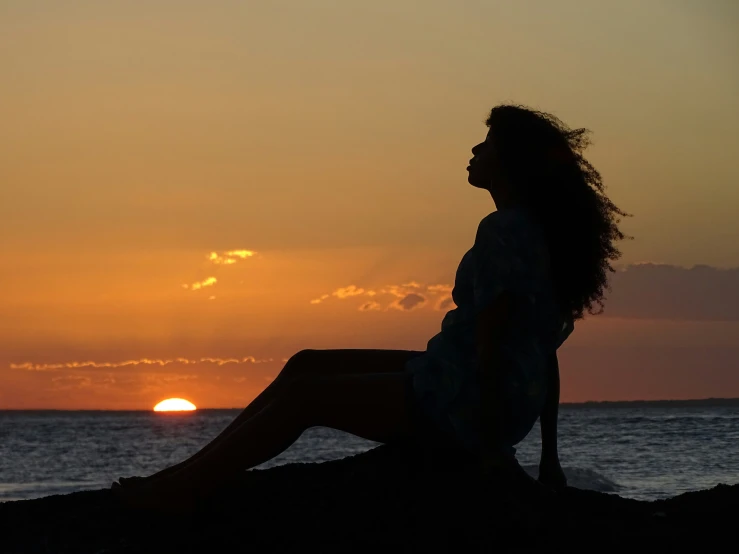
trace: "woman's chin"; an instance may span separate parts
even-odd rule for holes
[[[478,180],[474,178],[474,176],[470,174],[467,180],[470,185],[476,188],[485,189],[487,188]]]

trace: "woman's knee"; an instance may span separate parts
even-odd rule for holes
[[[305,414],[311,405],[313,399],[319,391],[320,386],[319,382],[320,378],[309,375],[290,375],[285,377],[281,394],[279,396],[279,400],[283,403],[289,405],[294,412]]]
[[[284,377],[293,377],[313,373],[315,366],[316,350],[305,349],[296,353],[288,359],[283,368],[280,375]]]

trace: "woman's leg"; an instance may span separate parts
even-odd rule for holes
[[[211,449],[247,420],[257,414],[275,399],[280,390],[284,388],[286,383],[296,378],[310,376],[354,375],[380,372],[387,373],[402,372],[408,360],[423,353],[423,351],[371,349],[337,349],[333,350],[303,350],[292,356],[272,383],[266,388],[213,440],[187,460],[154,474],[149,478],[159,478],[181,469]],[[121,478],[121,484],[129,483],[131,479]],[[134,478],[135,482],[140,482],[141,478]]]
[[[178,471],[131,491],[128,496],[133,505],[171,509],[183,502],[189,491],[206,494],[232,477],[239,471],[259,465],[284,451],[309,427],[325,426],[351,433],[366,439],[384,443],[408,440],[413,436],[413,421],[406,402],[406,387],[410,374],[395,372],[391,373],[304,376],[292,379],[265,408],[232,431],[229,435]]]
[[[296,377],[376,373],[388,373],[404,371],[405,361],[423,353],[423,351],[371,349],[345,349],[311,350],[301,350],[289,359],[274,381],[257,396],[211,444],[234,429],[268,405],[287,381]]]

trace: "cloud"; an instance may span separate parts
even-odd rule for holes
[[[438,296],[432,308],[436,311],[448,311],[454,308],[454,303],[451,295],[453,288],[453,286],[449,284],[437,284],[427,286],[427,291],[432,294],[438,295]]]
[[[197,364],[210,364],[220,366],[231,364],[257,364],[274,362],[273,358],[259,359],[252,356],[237,358],[204,357],[193,359],[181,357],[166,359],[152,359],[144,358],[133,360],[127,360],[118,362],[75,361],[56,363],[40,363],[26,362],[9,364],[9,369],[28,371],[55,371],[64,369],[105,368],[115,368],[131,366],[158,366],[162,367],[172,364],[190,365]]]
[[[324,300],[328,299],[331,296],[328,294],[323,294],[321,297],[314,299],[309,302],[312,304],[316,304],[320,303]]]
[[[439,298],[434,308],[435,310],[440,311],[448,311],[454,307],[454,303],[451,295]]]
[[[409,311],[422,306],[426,303],[426,298],[416,293],[411,293],[393,302],[390,306],[391,308],[398,309],[405,311]]]
[[[354,285],[350,285],[344,288],[340,288],[330,294],[341,299],[347,298],[364,294],[365,290],[361,288],[358,288]]]
[[[603,316],[634,318],[705,321],[739,321],[739,268],[722,269],[705,265],[698,265],[688,268],[665,264],[641,263],[622,267],[610,276],[611,291],[607,293]]]
[[[213,251],[206,256],[211,263],[218,265],[232,265],[240,261],[256,255],[256,251],[240,249],[234,250],[219,252]],[[205,287],[214,286],[218,281],[216,277],[212,276],[191,284],[183,284],[182,287],[188,290],[195,291]],[[211,296],[207,299],[211,300],[215,299],[215,296]]]
[[[311,304],[318,304],[333,296],[334,296],[340,299],[344,299],[362,295],[373,296],[378,293],[374,291],[356,287],[355,285],[349,285],[345,287],[337,289],[329,294],[324,294],[310,301]]]
[[[238,261],[246,259],[255,255],[255,251],[242,249],[240,250],[232,250],[219,253],[217,252],[210,252],[207,257],[210,262],[219,265],[232,265],[238,262]]]
[[[439,284],[435,285],[430,285],[426,287],[429,292],[443,294],[451,294],[452,290],[453,290],[453,286],[448,284]]]
[[[57,390],[91,389],[95,392],[101,389],[108,389],[115,386],[117,387],[124,386],[133,379],[140,379],[140,376],[129,376],[122,379],[117,379],[111,372],[106,374],[86,375],[77,374],[57,375],[50,379],[52,385],[50,390]]]
[[[362,296],[371,297],[372,301],[360,303],[358,311],[386,311],[391,309],[403,311],[408,311],[425,306],[429,297],[435,297],[434,309],[439,310],[452,305],[450,293],[452,289],[451,285],[445,284],[425,285],[415,281],[410,281],[399,285],[387,285],[377,290],[364,288],[353,284],[335,290],[310,300],[310,304],[319,304],[332,297],[342,300]],[[379,298],[385,296],[384,300],[380,303]]]
[[[186,284],[182,284],[183,288],[188,289],[193,291],[198,290],[202,288],[215,285],[217,282],[217,278],[210,276],[212,277],[208,277],[202,281],[196,282],[190,285]]]
[[[57,390],[66,390],[83,388],[87,388],[93,386],[93,380],[89,376],[73,375],[66,375],[52,378],[53,388]]]
[[[675,320],[686,321],[739,321],[739,268],[720,268],[704,265],[698,265],[687,268],[673,265],[650,263],[640,263],[622,266],[609,276],[611,290],[606,293],[604,317]],[[407,311],[428,307],[438,311],[447,311],[455,307],[451,295],[453,285],[443,283],[428,285],[414,280],[398,285],[391,284],[377,289],[369,289],[356,285],[341,288],[310,301],[317,305],[333,297],[340,300],[360,299],[356,308],[362,312],[395,310]]]
[[[173,384],[200,379],[198,375],[193,374],[151,373],[142,373],[122,375],[108,374],[94,374],[82,375],[78,374],[58,375],[50,379],[51,383],[50,390],[63,391],[86,389],[86,393],[98,394],[106,390],[114,389],[118,392],[125,391],[130,393],[139,394],[157,391],[164,387],[168,387]]]
[[[185,381],[198,380],[200,376],[193,374],[152,374],[148,373],[135,376],[130,380],[134,383],[137,381],[143,381],[143,388],[141,392],[145,392],[155,390],[163,386],[167,386]]]

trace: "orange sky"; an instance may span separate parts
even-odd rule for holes
[[[181,396],[204,408],[243,406],[273,378],[286,358],[300,348],[422,348],[439,327],[458,261],[472,243],[478,221],[495,208],[488,195],[465,184],[469,149],[485,136],[485,114],[496,102],[517,101],[553,112],[569,124],[594,130],[590,159],[602,173],[612,200],[633,215],[622,227],[637,238],[627,243],[606,314],[581,322],[561,352],[564,401],[739,396],[739,268],[739,168],[734,160],[739,147],[739,10],[734,2],[626,1],[609,3],[532,1],[516,3],[417,1],[255,3],[220,0],[198,4],[157,0],[96,3],[13,0],[0,7],[0,122],[0,408],[150,408],[164,397]]]

